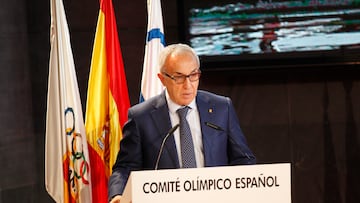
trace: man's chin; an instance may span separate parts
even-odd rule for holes
[[[183,99],[180,101],[180,105],[185,106],[189,105],[193,99],[194,98],[185,98],[187,99]]]

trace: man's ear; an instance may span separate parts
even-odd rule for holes
[[[163,86],[165,86],[165,82],[164,84],[165,80],[164,82],[165,79],[164,75],[163,75],[160,73],[157,74],[157,75],[161,82]]]

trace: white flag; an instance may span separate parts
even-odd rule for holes
[[[89,159],[82,109],[71,47],[67,22],[62,1],[63,0],[50,0],[51,10],[51,16],[50,39],[51,46],[49,66],[47,112],[46,123],[45,162],[45,182],[46,188],[51,197],[57,202],[67,202],[92,203],[91,193],[90,168]]]
[[[157,76],[159,72],[158,63],[158,56],[161,50],[164,48],[165,44],[161,4],[160,0],[147,0],[148,16],[148,22],[145,52],[143,68],[142,79],[141,83],[140,102],[146,100],[155,95],[159,94],[164,88]]]

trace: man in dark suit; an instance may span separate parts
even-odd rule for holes
[[[256,164],[256,159],[248,146],[245,138],[241,130],[237,116],[232,103],[229,98],[198,90],[199,80],[201,74],[199,58],[192,48],[183,44],[174,44],[166,47],[161,53],[159,59],[160,72],[158,76],[165,88],[163,93],[147,100],[130,108],[128,112],[129,119],[123,128],[123,138],[120,144],[120,150],[109,181],[109,200],[113,203],[120,202],[121,196],[131,171],[158,169],[171,169],[187,167],[205,167],[248,164]],[[188,166],[183,157],[187,156],[181,150],[183,134],[189,134],[191,141],[191,155],[194,165]],[[177,110],[186,107],[187,109],[186,119],[189,127],[187,133],[179,127],[169,137],[165,138],[171,128],[180,123],[181,117],[177,114]],[[160,150],[163,140],[165,146]]]

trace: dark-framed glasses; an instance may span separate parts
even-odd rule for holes
[[[198,81],[201,75],[201,71],[199,70],[197,71],[192,73],[188,75],[183,75],[183,74],[172,76],[168,74],[165,72],[161,73],[164,75],[175,81],[176,84],[181,84],[185,82],[186,78],[190,78],[188,79],[192,82]]]

